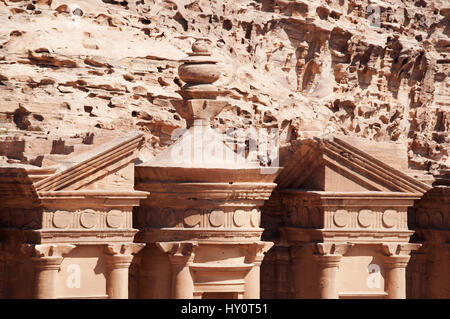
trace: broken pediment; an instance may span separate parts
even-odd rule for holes
[[[291,159],[284,165],[284,169],[276,181],[279,189],[298,189],[339,192],[356,192],[367,191],[390,192],[423,193],[427,190],[429,186],[407,175],[398,169],[386,163],[386,152],[380,156],[383,160],[378,159],[364,151],[354,143],[350,144],[342,138],[335,137],[307,139],[301,142]],[[370,145],[365,145],[364,149],[370,148]],[[373,144],[376,149],[376,142],[368,142]],[[404,167],[401,163],[398,167]]]
[[[36,182],[35,187],[38,192],[46,191],[81,190],[133,190],[134,182],[134,162],[138,156],[137,152],[144,140],[142,133],[129,133],[97,147],[89,151],[69,159],[59,165],[54,173]]]

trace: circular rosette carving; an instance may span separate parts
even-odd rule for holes
[[[257,209],[253,209],[251,213],[250,222],[252,227],[259,227],[260,225],[260,213]]]
[[[362,209],[364,210],[360,210],[358,214],[358,222],[361,227],[365,228],[369,227],[374,224],[373,223],[375,218],[373,213],[372,211],[367,209]]]
[[[340,209],[335,212],[333,218],[334,224],[338,227],[345,227],[348,223],[350,218],[348,213],[346,210]]]
[[[83,212],[80,217],[80,222],[81,226],[82,226],[89,229],[95,227],[97,223],[98,217],[95,211],[91,210],[87,210]]]
[[[119,228],[122,226],[123,218],[123,213],[119,210],[110,210],[107,215],[106,220],[108,227],[115,228]]]
[[[160,213],[160,218],[162,226],[163,227],[173,227],[175,226],[177,222],[176,217],[176,212],[171,208],[165,207],[167,208],[163,208]]]
[[[429,223],[429,217],[427,213],[425,212],[420,212],[417,218],[418,225],[422,227],[428,227]]]
[[[444,218],[442,213],[440,212],[435,212],[431,214],[431,218],[432,226],[438,228],[442,227],[443,225]]]
[[[63,211],[56,211],[53,215],[53,223],[54,227],[59,228],[68,228],[72,221],[72,214],[71,212]]]
[[[201,215],[198,209],[187,209],[184,213],[184,224],[188,227],[194,227],[200,224],[201,220]]]
[[[209,220],[211,226],[215,227],[219,227],[223,225],[224,225],[225,219],[225,213],[221,210],[214,210],[210,213]]]
[[[387,228],[391,228],[395,226],[396,226],[398,219],[398,214],[396,210],[387,210],[385,211],[384,212],[382,218],[383,225]]]
[[[233,219],[235,226],[240,227],[242,227],[245,223],[247,218],[246,213],[244,210],[237,210],[234,212]]]

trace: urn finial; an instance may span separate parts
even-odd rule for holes
[[[178,72],[180,79],[186,83],[178,92],[183,97],[183,101],[176,103],[178,112],[190,123],[198,119],[203,120],[204,125],[208,125],[209,119],[219,114],[227,102],[223,100],[217,100],[217,97],[229,93],[213,84],[220,78],[222,71],[217,61],[212,56],[210,43],[205,40],[197,40],[191,45],[192,52],[187,53],[188,57],[182,60],[182,64],[179,67]]]

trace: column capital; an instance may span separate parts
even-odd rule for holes
[[[263,260],[265,255],[269,249],[273,247],[274,243],[272,242],[264,242],[260,241],[262,242],[256,242],[248,246],[247,251],[246,258],[246,262],[260,265],[261,264]]]
[[[341,257],[355,244],[351,243],[332,243],[326,242],[328,243],[319,243],[313,244],[314,251],[314,255],[319,256],[325,257],[328,256],[339,256]]]
[[[107,255],[114,256],[129,256],[134,255],[141,251],[145,246],[147,244],[141,243],[117,243],[113,244],[109,244],[105,246],[105,252]]]
[[[105,246],[105,250],[107,266],[111,269],[129,268],[135,254],[145,247],[145,244],[141,243],[117,243],[115,244],[109,244]]]
[[[162,251],[168,255],[172,265],[184,265],[188,263],[193,261],[195,254],[195,250],[198,245],[198,242],[155,242],[156,246]]]
[[[423,244],[413,243],[382,243],[381,246],[381,252],[384,256],[388,257],[405,256],[410,256],[411,251],[418,250],[422,245]]]
[[[49,258],[51,261],[51,258],[61,258],[65,255],[71,252],[76,246],[71,244],[22,244],[20,248],[21,252],[25,255],[34,258]]]
[[[31,260],[33,263],[36,269],[45,270],[59,270],[61,264],[63,260],[63,257],[32,257]]]
[[[318,263],[319,266],[324,268],[328,268],[339,267],[339,264],[342,258],[342,256],[340,255],[314,255],[314,257]]]
[[[411,257],[412,256],[406,255],[408,256],[382,256],[382,259],[384,262],[385,267],[388,268],[392,269],[393,268],[406,268]]]

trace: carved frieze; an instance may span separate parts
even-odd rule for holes
[[[429,207],[425,206],[425,207],[416,208],[415,211],[417,227],[425,229],[429,229],[450,230],[450,212],[448,207]]]
[[[343,205],[339,200],[333,199],[336,203],[318,200],[317,197],[309,197],[303,194],[298,196],[292,195],[286,195],[283,199],[283,205],[282,216],[285,226],[305,228],[345,230],[349,229],[369,231],[374,230],[382,230],[386,231],[395,230],[407,230],[407,206],[386,204],[384,207],[382,203],[375,205],[370,203],[370,199],[365,199],[367,204],[361,203],[360,198],[350,199],[345,199],[347,204]],[[435,218],[437,223],[445,219],[439,216]]]
[[[0,227],[6,227],[28,229],[35,229],[40,228],[42,216],[42,212],[37,209],[16,209],[6,208],[0,210]]]
[[[253,208],[238,209],[228,208],[218,208],[214,209],[208,208],[190,208],[186,209],[163,207],[152,207],[144,211],[137,212],[137,227],[142,228],[185,228],[189,229],[200,228],[223,229],[234,228],[238,229],[253,228],[260,228],[261,215],[260,210]]]
[[[105,210],[104,211],[89,209],[84,210],[70,211],[60,210],[44,212],[43,227],[45,229],[58,229],[62,230],[67,229],[82,229],[87,230],[132,228],[131,211],[122,211],[117,209]]]
[[[406,211],[398,211],[394,209],[385,209],[382,207],[373,207],[369,208],[365,207],[353,207],[347,210],[339,209],[335,211],[331,209],[326,211],[326,216],[334,216],[331,223],[330,218],[326,218],[325,225],[326,228],[341,228],[369,230],[374,229],[390,230],[391,229],[407,229],[406,220]]]

